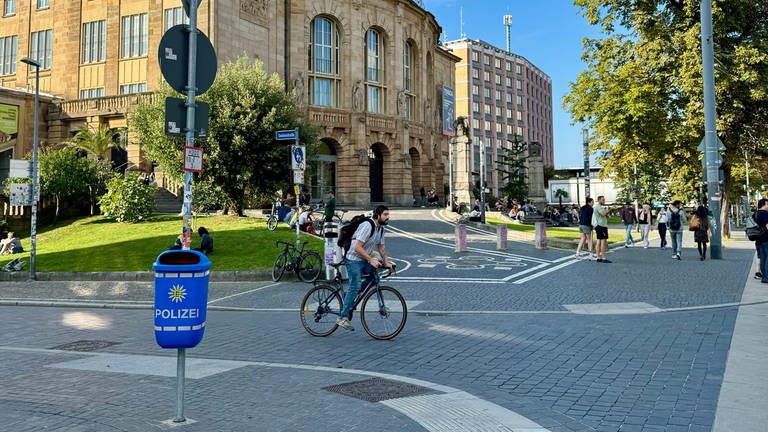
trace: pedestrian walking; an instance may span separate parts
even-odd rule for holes
[[[597,241],[595,246],[597,258],[596,262],[607,263],[611,263],[611,260],[606,259],[608,232],[608,220],[607,216],[611,209],[605,206],[605,200],[604,196],[598,196],[597,201],[598,203],[594,205],[593,218],[593,223]]]
[[[762,233],[760,237],[755,242],[760,262],[761,283],[768,283],[768,231]],[[768,199],[763,198],[758,201],[758,209],[754,217],[757,226],[764,227],[768,230]]]
[[[620,215],[625,226],[626,234],[625,247],[631,247],[634,243],[632,236],[632,231],[633,225],[637,222],[637,218],[634,209],[629,201],[627,201],[621,210]]]
[[[698,222],[696,225],[692,217],[690,228],[694,233],[694,239],[697,244],[697,248],[700,256],[700,260],[703,261],[706,259],[707,248],[707,244],[709,241],[709,235],[710,223],[707,208],[702,204],[697,207],[694,215]]]
[[[668,216],[668,227],[670,232],[670,236],[672,244],[673,253],[672,258],[674,259],[681,260],[682,241],[683,233],[683,225],[687,223],[687,220],[685,210],[681,208],[681,203],[679,200],[675,200],[669,207]]]
[[[657,228],[659,233],[660,241],[660,248],[665,249],[667,242],[666,236],[667,230],[667,221],[668,217],[665,207],[661,207],[658,211],[657,216]]]
[[[580,238],[576,251],[576,257],[581,259],[581,249],[585,242],[589,251],[587,256],[591,259],[595,259],[598,257],[593,253],[592,238],[592,233],[593,229],[592,222],[594,200],[591,197],[587,199],[586,204],[579,209],[579,214],[578,214]]]
[[[649,246],[649,236],[652,220],[652,215],[650,205],[646,203],[642,207],[638,216],[638,223],[640,230],[642,243],[644,248],[647,249]]]

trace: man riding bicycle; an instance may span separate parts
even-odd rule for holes
[[[389,222],[389,211],[387,206],[379,205],[373,211],[372,219],[360,223],[353,236],[350,248],[346,255],[347,262],[345,266],[348,274],[349,282],[349,287],[344,299],[343,307],[336,325],[353,332],[354,328],[350,322],[350,309],[361,288],[363,274],[370,274],[382,265],[394,272],[394,268],[387,255],[384,242],[384,228]],[[378,250],[380,260],[373,256],[374,249]]]

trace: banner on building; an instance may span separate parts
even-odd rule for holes
[[[16,105],[0,104],[0,143],[16,138],[18,133],[18,119],[19,107]]]
[[[442,88],[443,134],[449,136],[454,136],[455,134],[454,126],[455,118],[455,100],[454,89],[444,86]]]

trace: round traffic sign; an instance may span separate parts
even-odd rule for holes
[[[185,93],[188,79],[189,45],[189,32],[186,25],[181,24],[172,27],[164,34],[159,45],[158,56],[162,74],[171,87],[179,93]],[[196,94],[200,95],[207,91],[215,79],[217,64],[215,51],[209,39],[204,33],[199,32],[197,36],[196,81]]]

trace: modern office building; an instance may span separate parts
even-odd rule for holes
[[[361,204],[380,202],[410,205],[421,187],[442,189],[448,182],[448,147],[451,131],[444,128],[443,114],[453,110],[452,100],[444,100],[443,94],[451,94],[455,83],[454,66],[459,59],[439,45],[440,26],[420,2],[409,0],[384,0],[373,2],[358,0],[202,0],[198,16],[198,28],[209,37],[215,49],[219,65],[243,55],[263,62],[267,72],[280,74],[297,97],[310,120],[321,126],[322,153],[308,166],[307,184],[315,197],[323,197],[326,190],[335,189],[340,203]],[[19,60],[28,55],[41,63],[40,91],[53,101],[41,117],[41,144],[65,142],[81,129],[105,124],[114,127],[126,127],[126,114],[142,98],[149,98],[162,80],[157,53],[160,40],[167,28],[188,21],[180,0],[0,0],[0,104],[17,113],[22,126],[16,135],[0,141],[0,156],[19,158],[32,148],[27,91],[34,89],[35,71]],[[125,151],[113,153],[112,159],[133,169],[147,170],[152,166],[128,133],[123,138]],[[2,90],[24,88],[21,99],[16,92]]]
[[[456,65],[456,115],[466,117],[472,140],[471,163],[475,184],[479,186],[479,173],[481,169],[481,146],[485,147],[484,152],[486,160],[484,177],[492,193],[498,197],[500,188],[497,164],[500,149],[509,147],[508,143],[518,136],[521,141],[540,144],[530,148],[542,151],[539,155],[545,167],[554,167],[552,107],[552,83],[550,77],[524,57],[493,46],[483,41],[464,38],[447,42],[442,45],[462,60]],[[529,181],[542,182],[543,178],[533,178],[529,177]]]

